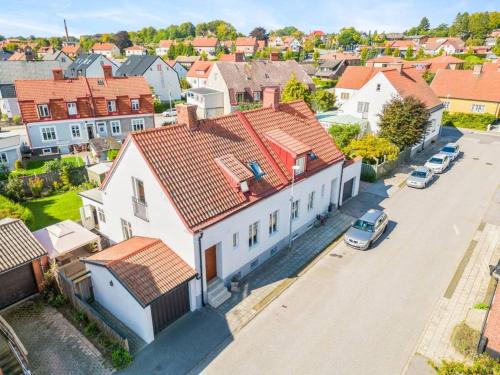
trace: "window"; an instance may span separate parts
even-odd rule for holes
[[[297,175],[301,175],[300,174],[304,173],[306,164],[306,159],[305,157],[301,157],[297,159],[296,160],[296,166],[300,167],[295,171],[296,176]]]
[[[77,138],[81,138],[81,134],[80,125],[78,124],[71,124],[70,126],[71,130],[71,134],[73,139]]]
[[[297,201],[292,202],[292,209],[291,211],[292,219],[297,219],[299,216],[299,200],[295,200]]]
[[[132,119],[132,125],[133,131],[140,131],[144,130],[144,119]]]
[[[255,222],[249,226],[249,237],[248,241],[249,245],[250,248],[254,246],[258,243],[258,222]]]
[[[257,91],[255,92],[254,93],[254,101],[260,101],[261,99],[261,92]]]
[[[471,111],[474,113],[484,113],[485,111],[485,105],[483,104],[473,104],[472,107]]]
[[[344,99],[345,100],[349,99],[349,93],[346,93],[342,92],[341,95],[341,99]]]
[[[139,109],[139,99],[132,99],[131,102],[131,109],[134,111],[138,111]]]
[[[8,162],[7,154],[5,153],[0,153],[0,164],[7,164]]]
[[[143,181],[140,180],[134,177],[132,177],[133,188],[134,196],[140,203],[144,203],[146,202],[145,198],[144,185]]]
[[[278,226],[278,210],[276,210],[269,215],[269,235],[271,235],[276,232],[277,232]]]
[[[99,221],[105,223],[106,221],[104,211],[101,207],[98,207],[97,211],[98,215],[98,217]]]
[[[239,234],[240,233],[236,232],[234,234],[233,232],[232,239],[232,246],[233,248],[237,248],[239,244]]]
[[[50,113],[49,108],[47,104],[41,104],[37,106],[38,112],[39,117],[41,118],[45,118],[50,116]]]
[[[73,102],[68,102],[67,105],[68,115],[72,116],[77,115],[77,104]]]
[[[376,86],[376,90],[378,93],[381,89],[381,84],[377,84]]]
[[[121,223],[123,238],[124,240],[128,240],[129,239],[133,236],[132,232],[131,223],[123,219],[121,219]]]
[[[445,110],[448,110],[450,105],[450,101],[443,101],[442,103]]]
[[[157,64],[157,71],[162,71],[162,65],[161,64]]]
[[[52,141],[57,140],[55,129],[54,127],[42,127],[41,130],[42,140],[45,141]]]
[[[112,100],[108,101],[107,100],[107,105],[108,113],[111,113],[116,112],[116,101]]]
[[[307,210],[309,211],[313,209],[314,207],[315,191],[313,191],[309,193],[308,198]]]
[[[244,93],[237,93],[237,102],[240,103],[244,102]]]
[[[357,111],[359,113],[367,113],[369,109],[369,103],[367,102],[358,102]]]
[[[42,154],[45,155],[52,154],[52,148],[43,148],[42,150]]]
[[[256,179],[257,180],[258,180],[265,175],[260,165],[257,161],[251,161],[250,163],[249,161],[249,166],[253,173]]]
[[[321,197],[324,197],[325,189],[325,184],[322,184],[321,189]]]
[[[112,135],[117,135],[121,134],[121,125],[119,120],[112,120],[114,121],[110,121]]]

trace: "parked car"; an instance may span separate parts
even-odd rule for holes
[[[430,169],[435,173],[442,173],[447,169],[450,164],[450,157],[444,154],[437,154],[433,156],[425,163],[426,167]]]
[[[354,222],[344,236],[345,243],[350,246],[360,250],[367,250],[382,234],[387,229],[388,221],[387,215],[382,211],[374,209],[370,209],[368,212]]]
[[[447,143],[440,151],[440,153],[446,155],[450,158],[451,161],[453,161],[458,157],[460,153],[460,149],[458,144],[456,143]]]
[[[172,117],[177,116],[176,108],[171,108],[173,109],[167,110],[162,113],[164,117]]]
[[[433,171],[429,168],[425,166],[420,166],[415,169],[410,175],[407,180],[407,186],[417,188],[425,188],[432,180],[434,176]]]

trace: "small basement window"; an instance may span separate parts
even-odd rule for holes
[[[251,170],[257,180],[258,180],[264,176],[265,174],[262,169],[260,165],[257,161],[252,161],[248,163]]]

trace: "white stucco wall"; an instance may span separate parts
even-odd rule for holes
[[[95,59],[93,63],[87,68],[85,73],[86,77],[103,77],[104,75],[102,67],[102,65],[111,65],[112,67],[112,72],[113,76],[115,76],[118,66],[104,56],[102,56],[96,59]]]
[[[343,109],[342,106],[351,99],[353,95],[358,91],[354,89],[340,88],[335,88],[334,93],[335,93],[336,101],[336,106],[340,108],[341,109]],[[342,96],[343,93],[346,93],[350,96],[346,99],[343,99]]]
[[[217,64],[214,64],[206,82],[206,87],[214,89],[223,92],[224,97],[223,101],[224,105],[224,114],[228,114],[232,112],[232,108],[229,95],[229,91],[228,87],[221,74]]]
[[[173,101],[181,98],[181,91],[179,78],[177,72],[172,68],[163,60],[161,58],[157,58],[155,62],[150,66],[143,76],[144,76],[149,85],[153,87],[155,94],[159,96],[160,100],[167,102],[171,99]],[[161,66],[161,70],[158,70],[158,65]]]
[[[144,340],[148,343],[154,341],[154,334],[150,307],[143,308],[137,301],[115,277],[104,267],[85,263],[86,269],[91,272],[93,291],[96,301],[102,305]],[[109,282],[112,282],[112,287]]]
[[[359,160],[354,162],[348,166],[344,168],[342,175],[342,182],[340,194],[338,198],[340,202],[340,205],[344,204],[343,197],[344,183],[354,178],[352,194],[353,197],[357,195],[359,191],[361,167],[362,162]]]

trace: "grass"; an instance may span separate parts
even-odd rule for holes
[[[45,165],[48,160],[31,160],[28,161],[25,169],[15,170],[11,172],[13,175],[20,176],[31,176],[40,174],[45,173]],[[83,165],[83,159],[77,156],[71,156],[69,157],[65,157],[64,160],[70,163],[75,166]]]
[[[33,220],[29,227],[30,230],[34,231],[53,224],[63,220],[74,220],[76,221],[80,219],[79,209],[82,205],[81,199],[78,195],[79,190],[73,190],[63,193],[35,199],[22,203],[22,205],[30,209],[33,214]]]

